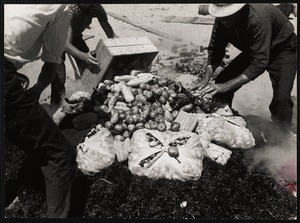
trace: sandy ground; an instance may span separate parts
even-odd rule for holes
[[[108,19],[118,37],[138,37],[147,36],[157,48],[160,51],[158,56],[162,57],[174,55],[172,51],[172,47],[186,46],[188,48],[193,48],[202,46],[206,47],[208,45],[212,29],[212,25],[187,24],[181,23],[167,23],[160,21],[167,16],[187,16],[191,17],[198,16],[198,4],[105,4],[104,8],[109,11],[135,21],[145,27],[150,27],[183,39],[179,42],[173,41],[138,28],[109,16]],[[241,88],[235,95],[233,106],[240,114],[245,115],[251,114],[260,116],[266,119],[270,119],[270,114],[268,108],[272,95],[272,88],[268,73],[264,73],[255,80]],[[87,43],[92,51],[95,48],[100,39],[107,38],[102,30],[99,26],[98,22],[95,18],[91,25],[91,29],[87,29],[83,35],[94,35],[94,38],[87,40]],[[74,80],[74,72],[68,60],[66,61],[67,73],[67,80],[66,84],[67,96],[79,90],[83,89],[79,80]],[[42,65],[42,61],[36,61],[23,67],[20,72],[29,76],[31,83],[31,87],[35,82]],[[49,103],[50,92],[48,87],[43,93],[39,102],[47,107]],[[290,147],[292,147],[292,154],[293,161],[296,161],[296,139]],[[229,47],[229,54],[232,59],[239,52],[232,47]],[[295,80],[292,96],[297,100],[297,84]],[[291,21],[294,25],[297,33],[297,18],[291,17]],[[296,106],[295,106],[293,122],[295,127],[297,122]],[[282,155],[281,151],[278,158]],[[181,80],[185,78],[180,76]]]

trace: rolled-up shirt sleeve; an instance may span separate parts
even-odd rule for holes
[[[212,32],[210,42],[208,48],[208,64],[211,65],[219,66],[223,59],[225,55],[226,49],[227,44],[228,46],[228,41],[225,34],[225,30],[223,29],[222,28],[218,19],[215,19],[215,21]]]
[[[49,23],[47,28],[44,30],[42,40],[43,38],[43,45],[41,58],[44,62],[61,63],[61,56],[65,49],[65,44],[66,42],[69,25],[69,10],[68,6],[65,5],[65,7],[62,7],[57,13],[57,15],[54,20]]]
[[[260,25],[255,27],[255,29],[253,29],[253,36],[251,40],[250,39],[250,44],[249,51],[251,59],[251,63],[249,67],[244,71],[244,74],[251,80],[253,80],[263,73],[266,69],[269,62],[271,43],[272,32],[271,25],[270,21],[265,21],[260,24]]]

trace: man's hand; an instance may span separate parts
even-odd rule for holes
[[[203,77],[199,83],[194,86],[187,89],[189,91],[196,90],[196,89],[200,90],[207,86],[207,84],[208,84],[212,74],[213,74],[213,70],[211,65],[208,65],[205,70],[205,73]]]
[[[201,97],[205,95],[206,94],[211,94],[209,95],[213,96],[218,93],[224,93],[230,90],[227,85],[228,84],[212,84],[205,86],[203,89],[198,92],[199,96]]]
[[[99,60],[98,62],[97,58],[93,57],[90,52],[86,53],[83,53],[81,59],[87,63],[89,64],[98,65],[99,67]]]

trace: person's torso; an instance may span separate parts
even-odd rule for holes
[[[294,28],[292,24],[280,10],[271,4],[249,4],[249,9],[248,13],[242,24],[228,32],[228,42],[232,44],[237,48],[242,51],[248,50],[252,43],[251,42],[254,38],[259,39],[256,29],[264,23],[270,23],[268,32],[271,32],[271,42],[270,49],[272,49],[289,38],[294,31]]]
[[[101,5],[95,5],[85,12],[76,4],[71,4],[70,7],[70,26],[72,27],[73,33],[73,38],[75,38],[81,35],[86,28],[92,23],[93,18],[102,19],[106,19],[106,14],[104,10]]]
[[[53,22],[56,18],[57,13],[66,9],[66,5],[56,5],[43,4],[39,5],[4,5],[4,56],[18,68],[22,67],[23,65],[36,59],[41,50],[43,43],[43,37],[42,33],[46,26]]]

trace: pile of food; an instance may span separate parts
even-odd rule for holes
[[[214,103],[212,97],[197,97],[195,92],[188,92],[181,83],[153,73],[143,73],[137,70],[133,70],[130,75],[115,76],[113,80],[105,80],[97,85],[92,94],[85,92],[77,92],[65,101],[69,103],[60,109],[53,117],[56,123],[62,127],[67,123],[70,127],[78,130],[91,129],[77,147],[79,167],[83,172],[90,175],[96,173],[112,164],[115,155],[120,162],[129,159],[129,168],[133,174],[147,176],[151,178],[163,178],[185,180],[197,180],[201,176],[203,155],[208,157],[220,164],[225,165],[231,154],[230,148],[236,148],[248,149],[256,145],[251,133],[246,127],[245,122],[242,117],[238,117],[245,123],[237,127],[235,121],[232,121],[233,114],[230,109],[212,107]],[[97,128],[110,133],[100,140],[95,135]],[[99,148],[91,149],[84,149],[82,145],[92,145],[94,140]],[[104,154],[109,154],[111,158],[103,163]],[[184,144],[179,143],[180,139],[188,137]],[[97,165],[97,157],[101,157],[98,161],[102,165]],[[110,146],[100,145],[110,142]],[[149,133],[154,137],[149,139]],[[176,135],[176,140],[172,135]]]
[[[166,78],[161,78],[150,73],[141,73],[136,76],[131,75],[117,76],[115,78],[115,82],[106,80],[104,83],[100,83],[97,89],[92,96],[95,101],[99,106],[94,109],[107,114],[111,114],[110,119],[105,122],[105,127],[110,130],[115,137],[116,140],[124,141],[126,138],[131,137],[134,131],[144,128],[164,132],[169,128],[174,131],[179,131],[179,124],[174,122],[180,110],[189,111],[196,109],[187,97],[182,92],[182,88],[181,84]],[[167,126],[166,121],[173,124],[171,126]]]
[[[248,172],[248,161],[243,156],[245,150],[255,145],[255,141],[246,126],[245,120],[240,116],[234,116],[228,107],[217,109],[212,107],[213,101],[209,97],[195,98],[179,83],[151,73],[134,75],[116,77],[115,81],[105,81],[97,86],[92,94],[85,92],[76,92],[71,97],[66,99],[67,104],[60,109],[53,117],[64,133],[68,132],[74,139],[77,135],[82,137],[77,146],[78,153],[77,160],[79,167],[93,184],[86,186],[91,190],[83,199],[83,188],[77,188],[78,206],[85,206],[84,217],[93,218],[169,218],[192,219],[199,218],[264,219],[292,219],[297,213],[296,199],[287,191],[279,186],[273,178],[266,174]],[[45,196],[39,192],[25,189],[25,192],[19,192],[18,199],[13,208],[6,210],[6,217],[37,217],[44,218],[46,210]]]

